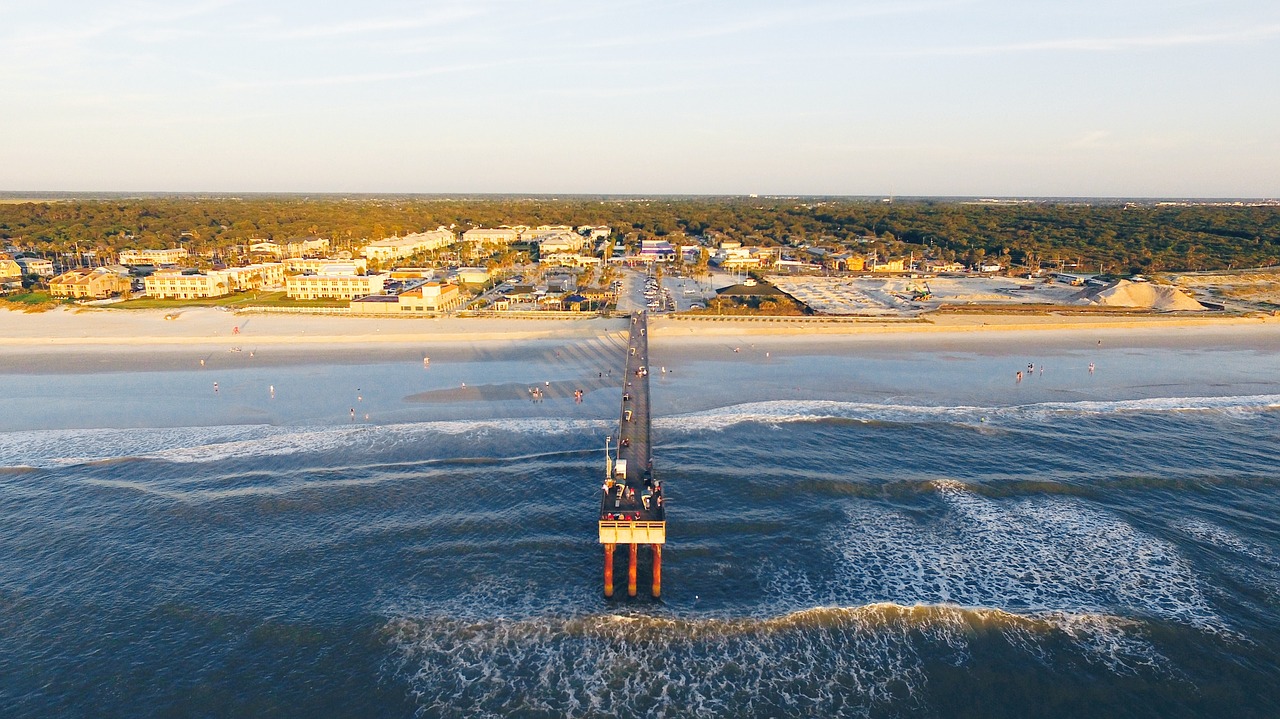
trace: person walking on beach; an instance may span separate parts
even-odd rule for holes
[[[1016,374],[1016,383],[1020,383],[1022,381],[1023,377],[1023,372],[1019,370]]]
[[[1088,366],[1088,370],[1089,374],[1093,374],[1095,370],[1095,364],[1091,361]]]
[[[219,391],[219,387],[218,382],[214,382],[213,385],[213,389],[216,395]]]

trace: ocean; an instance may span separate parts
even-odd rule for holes
[[[1280,358],[1262,346],[1109,335],[1010,336],[823,342],[750,339],[652,341],[655,462],[669,502],[662,599],[604,600],[595,524],[606,436],[616,430],[623,348],[617,339],[368,351],[342,357],[223,352],[156,364],[143,357],[88,369],[0,371],[0,668],[0,714],[9,717],[614,717],[1080,717],[1280,717]],[[589,387],[581,405],[566,391],[532,402],[524,386]]]

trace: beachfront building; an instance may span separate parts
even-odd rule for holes
[[[457,239],[452,231],[442,226],[433,231],[409,234],[403,237],[397,237],[371,242],[360,250],[366,259],[387,262],[409,257],[416,253],[441,249],[455,243]]]
[[[22,267],[10,257],[0,256],[0,282],[11,282],[16,280],[20,281],[23,275]]]
[[[77,269],[58,276],[49,282],[50,294],[55,297],[66,297],[80,299],[102,299],[128,292],[130,288],[130,281],[127,275],[105,268]]]
[[[374,295],[353,299],[348,306],[352,314],[373,315],[397,315],[401,316],[417,313],[430,313],[445,312],[460,306],[465,299],[456,284],[435,281],[425,283],[397,295]]]
[[[169,249],[147,250],[124,250],[120,252],[119,263],[128,266],[153,265],[157,266],[172,265],[184,262],[188,257],[188,251],[184,248],[171,248]]]
[[[894,259],[883,260],[873,259],[868,262],[865,267],[868,271],[885,273],[890,272],[905,272],[905,258],[898,258]]]
[[[20,266],[23,275],[37,275],[41,277],[53,277],[55,273],[52,261],[41,258],[31,257],[19,257],[14,260]]]
[[[363,258],[347,259],[303,258],[289,258],[284,261],[286,273],[296,273],[326,275],[360,275],[367,273],[367,260]]]
[[[438,282],[427,282],[419,287],[399,294],[399,311],[404,312],[444,312],[455,308],[464,301],[457,285]]]
[[[346,274],[308,274],[306,275],[291,275],[286,278],[286,289],[288,298],[306,300],[332,298],[349,300],[382,292],[388,278],[387,274],[364,275]]]
[[[282,286],[285,280],[283,263],[266,263],[204,272],[171,270],[157,272],[144,280],[147,296],[160,299],[196,299],[222,297],[234,291],[245,291]]]
[[[465,231],[462,236],[463,241],[477,245],[492,245],[507,246],[519,240],[521,235],[518,230],[508,227],[500,228],[475,228]]]
[[[231,283],[224,273],[216,271],[205,273],[187,273],[177,270],[158,271],[144,279],[145,292],[149,297],[157,299],[198,299],[222,297],[231,294]]]
[[[239,267],[233,267],[220,271],[230,280],[231,291],[245,291],[279,287],[285,284],[285,268],[283,263],[262,263]]]

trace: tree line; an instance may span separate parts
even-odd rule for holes
[[[205,252],[261,239],[281,241],[308,236],[328,237],[335,248],[356,247],[364,241],[448,226],[459,232],[472,227],[511,225],[609,225],[620,238],[722,237],[750,244],[784,247],[784,255],[808,247],[864,249],[870,246],[899,254],[915,253],[970,262],[984,257],[1018,265],[1070,265],[1113,274],[1280,265],[1280,207],[1123,205],[1071,203],[975,204],[931,200],[886,202],[850,199],[778,198],[414,198],[309,198],[283,196],[239,198],[149,198],[0,203],[0,241],[24,251],[39,253],[116,252],[122,249],[185,246],[194,252]]]

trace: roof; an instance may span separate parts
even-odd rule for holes
[[[370,295],[352,300],[352,302],[383,303],[399,303],[399,297],[392,295]]]

